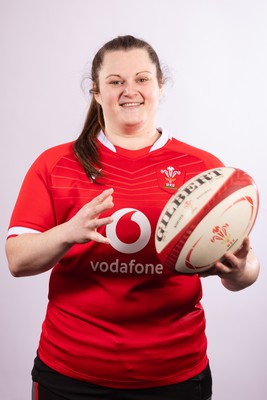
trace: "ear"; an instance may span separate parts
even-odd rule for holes
[[[94,97],[97,103],[99,103],[102,107],[102,100],[101,96],[99,92],[95,92],[97,93],[94,93]]]
[[[101,96],[99,90],[98,91],[95,84],[93,84],[93,86],[91,90],[92,95],[93,93],[94,98],[98,104],[99,103],[101,105],[102,105],[102,101]]]
[[[161,98],[163,91],[163,84],[159,86],[159,94]]]
[[[162,81],[160,82],[159,83],[159,91],[160,97],[162,95],[163,91],[163,87],[164,85]]]

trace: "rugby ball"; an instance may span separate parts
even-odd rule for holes
[[[222,260],[225,253],[229,251],[235,253],[240,247],[245,237],[249,235],[257,216],[259,204],[259,196],[257,187],[252,177],[240,169],[229,167],[220,167],[205,171],[195,176],[184,184],[169,200],[162,211],[157,224],[155,234],[155,245],[158,256],[163,265],[182,273],[198,273],[208,270],[217,260]]]

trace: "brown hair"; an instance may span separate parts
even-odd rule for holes
[[[163,83],[163,74],[157,54],[151,46],[145,41],[141,39],[138,39],[130,35],[119,36],[103,45],[96,54],[93,60],[91,70],[91,78],[93,86],[90,92],[92,96],[89,108],[82,132],[74,143],[73,149],[77,158],[83,166],[88,177],[95,182],[95,177],[102,175],[99,171],[101,168],[97,145],[96,138],[101,129],[104,131],[105,126],[102,108],[99,103],[95,100],[93,94],[99,92],[99,72],[102,66],[105,54],[109,52],[122,50],[126,51],[134,49],[145,49],[147,52],[152,62],[156,67],[158,81],[161,86]]]

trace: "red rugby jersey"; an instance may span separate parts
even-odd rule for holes
[[[72,151],[73,143],[68,143],[49,149],[39,156],[26,175],[11,218],[9,235],[31,232],[43,232],[70,219],[79,209],[106,188],[114,187],[114,208],[105,213],[114,215],[114,223],[99,230],[111,239],[111,246],[92,242],[74,246],[51,271],[48,308],[42,328],[38,351],[40,358],[50,367],[65,375],[97,384],[120,388],[141,388],[168,385],[188,379],[202,371],[207,363],[205,327],[205,316],[200,302],[202,294],[200,279],[197,275],[181,275],[164,267],[157,258],[154,241],[156,223],[164,205],[177,188],[193,176],[207,169],[223,165],[215,156],[169,137],[163,131],[161,137],[151,148],[133,151],[115,147],[100,133],[98,140],[104,177],[100,186],[90,181]]]

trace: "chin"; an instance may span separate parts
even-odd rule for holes
[[[143,122],[141,121],[142,122],[138,121],[134,121],[136,122],[125,122],[123,126],[123,129],[128,129],[126,130],[134,129],[136,130],[142,128],[143,126]]]

